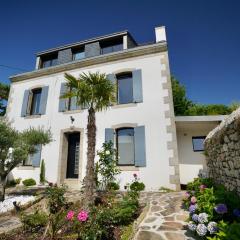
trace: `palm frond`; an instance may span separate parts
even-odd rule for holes
[[[97,72],[91,72],[85,73],[86,72],[79,74],[79,78],[76,78],[70,74],[65,73],[65,77],[67,81],[67,85],[70,90],[62,96],[60,97],[64,98],[77,97],[77,104],[84,107],[88,106],[88,108],[92,107],[96,111],[100,111],[109,107],[113,103],[115,102],[116,94],[116,87],[112,83],[112,82],[107,79],[106,74]]]

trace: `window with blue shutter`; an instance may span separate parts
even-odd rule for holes
[[[116,75],[117,81],[117,94],[118,104],[136,103],[140,103],[143,102],[142,80],[142,70],[138,69],[131,72],[121,73]],[[112,75],[111,78],[113,78]]]
[[[29,90],[25,90],[23,100],[21,112],[21,116],[24,117],[28,116],[29,115],[41,115],[46,114],[46,109],[47,103],[49,86],[46,86],[42,88],[37,88]]]
[[[30,154],[28,157],[23,163],[24,166],[27,166],[40,167],[41,157],[41,153],[42,145],[36,145],[36,152],[34,154]]]

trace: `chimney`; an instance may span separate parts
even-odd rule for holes
[[[165,26],[161,26],[159,27],[155,27],[155,31],[156,43],[163,41],[166,41],[166,37]]]

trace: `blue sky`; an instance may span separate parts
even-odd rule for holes
[[[43,0],[39,1],[29,0],[20,1],[16,0],[2,0],[0,7],[0,64],[33,71],[35,62],[35,53],[39,51],[65,44],[127,29],[139,43],[154,41],[154,26],[166,25],[169,49],[171,73],[175,75],[187,88],[188,97],[198,103],[221,103],[228,104],[235,100],[240,100],[240,13],[240,1],[236,0],[147,0],[96,1],[64,0]],[[4,68],[0,66],[0,82],[8,82],[8,76],[21,72],[20,70]]]

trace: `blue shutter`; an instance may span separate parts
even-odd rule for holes
[[[42,146],[41,145],[37,145],[36,148],[37,151],[35,153],[30,156],[30,157],[32,161],[32,166],[34,167],[38,167],[40,166],[41,156],[41,150]]]
[[[106,128],[105,131],[105,142],[107,143],[111,141],[112,141],[113,144],[114,142],[114,129],[108,128]]]
[[[22,106],[21,113],[21,117],[25,117],[27,114],[28,101],[29,97],[29,93],[30,91],[29,90],[25,90],[24,93],[23,101]]]
[[[50,87],[46,86],[42,88],[41,96],[40,105],[40,112],[38,112],[42,115],[46,113],[46,108],[48,96],[48,92],[49,88]]]
[[[143,102],[142,84],[142,74],[141,70],[135,70],[132,72],[133,84],[133,102],[140,103],[138,102]]]
[[[66,83],[61,83],[60,94],[59,99],[59,112],[63,112],[66,111],[66,100],[68,99],[64,99],[60,98],[60,96],[61,96],[66,93],[67,89]]]
[[[107,79],[109,79],[115,86],[116,84],[116,78],[115,74],[108,74],[106,75]]]
[[[134,127],[134,135],[135,153],[135,166],[142,167],[146,167],[146,159],[145,142],[145,128],[144,126]]]

